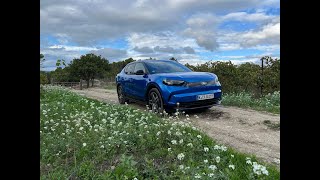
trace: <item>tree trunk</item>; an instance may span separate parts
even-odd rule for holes
[[[80,79],[80,90],[82,90],[82,79]]]
[[[94,79],[92,79],[92,88],[94,84]]]
[[[89,88],[90,83],[90,79],[85,80],[87,81],[87,88]]]

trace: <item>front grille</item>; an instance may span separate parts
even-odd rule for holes
[[[197,101],[187,102],[180,102],[179,107],[180,108],[192,108],[199,107],[208,106],[212,105],[217,104],[220,99],[219,98],[215,98],[213,99],[201,100]]]
[[[214,85],[215,83],[215,81],[211,80],[213,81],[209,81],[195,82],[188,82],[187,85],[188,87],[192,87],[205,86]]]

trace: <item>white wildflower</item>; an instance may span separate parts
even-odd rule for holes
[[[235,166],[233,165],[229,165],[228,167],[234,170],[235,168]]]
[[[85,143],[83,143],[83,147],[84,147],[88,144]]]
[[[210,165],[208,168],[214,171],[215,170],[218,168],[214,165]]]
[[[172,140],[171,143],[173,144],[177,144],[177,141],[176,140]]]
[[[179,153],[181,154],[178,154],[177,158],[180,160],[183,160],[185,156],[183,153]]]
[[[201,177],[201,175],[197,174],[195,176],[196,179],[200,179]]]
[[[209,151],[209,148],[208,147],[204,147],[204,151],[207,152]]]
[[[220,161],[220,157],[218,155],[215,159],[218,164]]]
[[[102,119],[102,121],[104,124],[108,121],[106,119]]]

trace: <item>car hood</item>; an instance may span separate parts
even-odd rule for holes
[[[188,82],[192,82],[209,81],[213,80],[217,77],[215,74],[207,72],[178,72],[176,73],[164,73],[154,74],[163,79],[164,79],[183,80]]]

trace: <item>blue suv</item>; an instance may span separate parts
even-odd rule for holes
[[[194,72],[185,66],[173,60],[140,60],[127,64],[116,77],[117,91],[119,103],[123,104],[129,100],[142,102],[148,105],[151,110],[156,113],[161,113],[165,110],[168,111],[176,109],[182,110],[195,109],[206,109],[221,103],[221,85],[216,75],[208,72]]]

